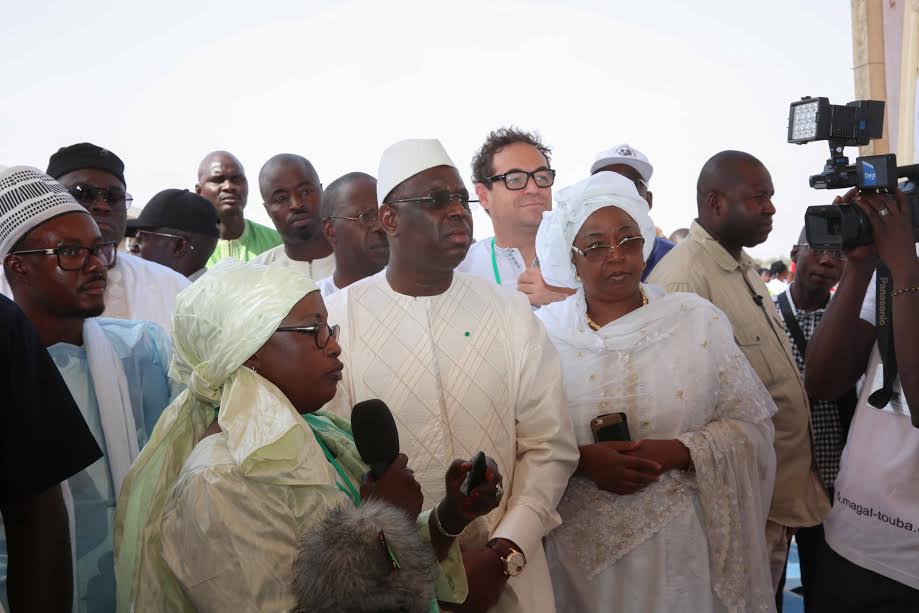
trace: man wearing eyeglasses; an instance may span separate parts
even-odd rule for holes
[[[380,224],[376,190],[377,182],[372,176],[359,172],[352,172],[336,179],[322,193],[320,211],[323,233],[333,250],[335,273],[317,282],[324,298],[355,282],[380,272],[387,264],[389,257],[389,247],[387,238]]]
[[[206,265],[216,247],[219,236],[219,217],[210,202],[201,196],[187,190],[177,189],[167,189],[156,194],[145,207],[137,219],[129,220],[127,224],[127,235],[133,238],[131,253],[168,267],[185,276],[193,282],[207,271]]]
[[[537,307],[566,298],[570,294],[566,289],[549,287],[544,283],[536,262],[535,236],[544,212],[551,209],[555,172],[550,165],[550,149],[542,144],[536,135],[513,128],[502,128],[490,133],[472,161],[473,180],[476,194],[482,207],[491,219],[495,236],[474,243],[457,271],[479,276],[509,289],[516,289],[526,294],[532,306]]]
[[[649,183],[654,170],[646,155],[627,144],[622,144],[608,150],[598,153],[590,171],[591,175],[604,171],[614,172],[623,176],[633,182],[639,194],[648,204],[650,210],[653,205],[653,194],[649,188]],[[645,281],[658,262],[674,247],[674,243],[668,240],[656,235],[651,253],[647,260],[642,274],[641,281]]]
[[[846,257],[840,250],[812,249],[808,242],[803,228],[796,244],[791,251],[791,260],[796,263],[796,275],[789,288],[773,297],[776,307],[786,324],[786,330],[799,371],[804,374],[806,348],[825,312],[831,297],[831,290],[841,279]],[[835,480],[839,469],[841,456],[857,401],[857,391],[853,388],[835,400],[811,400],[811,423],[817,472],[832,500]],[[800,562],[801,580],[806,608],[810,604],[816,573],[816,561],[820,550],[826,546],[822,525],[798,529],[795,534]]]
[[[698,217],[691,225],[689,236],[670,251],[653,270],[647,282],[660,285],[670,292],[693,292],[710,301],[725,313],[732,325],[736,342],[776,402],[777,412],[773,417],[777,463],[775,483],[766,529],[766,538],[774,587],[778,589],[786,562],[789,543],[793,529],[818,525],[830,510],[829,498],[819,478],[813,455],[808,398],[783,325],[754,262],[744,249],[766,242],[772,228],[774,187],[770,173],[758,159],[748,153],[729,150],[715,154],[703,166],[698,177],[696,194]]]
[[[73,496],[74,548],[76,553],[77,597],[80,611],[112,611],[115,607],[115,585],[112,541],[114,508],[123,479],[149,437],[162,411],[180,391],[166,376],[172,353],[169,337],[156,323],[99,317],[104,311],[110,267],[115,261],[115,242],[104,238],[92,216],[61,185],[37,169],[16,166],[0,174],[0,197],[6,217],[0,233],[0,256],[16,302],[31,321],[57,367],[98,444],[106,455],[67,481]],[[36,440],[36,448],[40,454],[42,441]]]
[[[124,239],[127,221],[127,210],[132,199],[126,188],[123,162],[116,154],[90,143],[79,143],[61,149],[50,157],[47,173],[59,182],[75,200],[87,210],[96,222],[103,239],[117,244]],[[110,263],[105,294],[105,317],[151,321],[158,324],[166,331],[170,330],[176,295],[190,283],[184,276],[164,266],[127,253],[118,253]],[[0,286],[0,291],[11,298],[9,285],[4,281]]]
[[[265,208],[282,238],[283,244],[264,252],[251,261],[265,265],[275,262],[298,270],[314,280],[324,279],[334,273],[335,261],[331,247],[321,230],[320,203],[323,189],[317,173],[312,164],[302,156],[284,153],[274,156],[264,164],[259,174],[259,187]]]
[[[327,301],[329,320],[341,325],[343,378],[329,408],[346,417],[356,402],[373,398],[385,400],[394,413],[402,449],[412,460],[414,471],[426,500],[439,500],[444,491],[443,472],[455,456],[471,458],[480,450],[495,460],[502,475],[505,495],[497,510],[469,525],[460,538],[470,594],[460,611],[507,611],[537,613],[554,611],[554,600],[541,538],[561,522],[555,509],[577,464],[578,452],[565,406],[559,357],[523,295],[472,275],[454,272],[469,250],[472,229],[468,190],[439,140],[405,140],[388,147],[380,159],[377,188],[381,224],[389,239],[390,257],[387,269],[332,294]]]

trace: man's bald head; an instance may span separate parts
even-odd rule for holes
[[[377,181],[373,176],[362,172],[350,172],[336,179],[325,188],[322,195],[320,213],[320,217],[325,218],[335,216],[340,206],[349,202],[351,194],[359,191],[363,192],[362,187],[371,187],[375,190]],[[377,205],[375,197],[361,204],[366,205]]]
[[[264,205],[276,228],[287,246],[306,243],[320,245],[324,250],[328,250],[328,245],[322,235],[319,210],[322,187],[317,173],[312,164],[304,157],[294,154],[285,153],[273,156],[262,167],[259,174],[259,187]]]
[[[194,190],[213,204],[221,218],[221,238],[233,238],[238,237],[242,230],[241,226],[243,213],[248,198],[248,184],[242,164],[234,155],[226,151],[215,151],[206,155],[199,165],[198,170],[198,181]],[[226,236],[225,225],[231,218],[237,218],[240,225],[238,232],[235,236]]]
[[[230,152],[222,150],[219,150],[208,153],[199,164],[197,175],[199,184],[203,181],[209,169],[214,163],[227,164],[232,164],[244,174],[244,170],[243,166],[238,158]]]
[[[725,150],[714,155],[704,164],[700,172],[697,183],[697,205],[700,218],[708,195],[713,192],[726,193],[743,181],[744,171],[752,167],[764,168],[763,164],[754,156],[745,152],[733,150]]]
[[[741,151],[727,150],[714,155],[704,165],[697,181],[697,196],[698,218],[703,228],[736,258],[740,257],[742,249],[764,243],[772,229],[772,220],[775,210],[772,200],[774,189],[770,173],[756,157]]]
[[[318,174],[309,160],[297,154],[284,153],[273,156],[262,167],[259,174],[259,189],[264,202],[269,202],[274,186],[279,174],[288,170],[293,170],[319,184]]]

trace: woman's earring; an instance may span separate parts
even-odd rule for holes
[[[576,272],[575,276],[575,280],[578,282],[581,282],[581,278],[577,272]]]

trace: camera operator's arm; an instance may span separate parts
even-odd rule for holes
[[[865,371],[875,339],[875,327],[860,318],[860,312],[870,280],[874,272],[876,251],[872,245],[866,245],[847,251],[847,261],[835,294],[807,346],[804,379],[806,390],[810,398],[817,400],[831,400],[839,397],[852,387]],[[859,193],[853,189],[842,198],[836,197],[834,204],[846,203]]]
[[[917,259],[911,211],[904,195],[898,189],[892,194],[868,195],[856,197],[855,202],[869,218],[880,258],[890,270],[893,281],[893,327],[897,364],[901,385],[912,414],[913,425],[919,428],[919,288],[919,276],[919,259]]]

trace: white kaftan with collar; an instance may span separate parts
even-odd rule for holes
[[[625,412],[632,439],[679,439],[689,450],[696,472],[670,471],[636,494],[618,495],[598,489],[590,479],[574,476],[558,509],[564,524],[547,538],[547,553],[559,611],[675,612],[680,611],[773,611],[774,602],[765,543],[765,525],[773,488],[775,465],[771,416],[775,411],[774,402],[735,343],[728,318],[709,302],[691,293],[664,294],[657,286],[644,286],[649,303],[593,332],[587,325],[584,288],[563,302],[551,304],[537,312],[561,356],[569,408],[579,446],[594,443],[588,422],[599,415]]]
[[[311,279],[317,281],[333,274],[335,269],[335,259],[333,254],[310,261],[304,261],[294,260],[289,257],[285,250],[285,246],[282,244],[260,254],[251,260],[252,263],[267,265],[273,263],[277,263],[289,268],[292,268],[301,272]]]
[[[481,547],[491,538],[507,538],[521,547],[528,561],[523,574],[510,580],[494,611],[554,611],[553,600],[541,539],[561,522],[555,508],[577,463],[578,454],[564,400],[558,355],[532,312],[525,296],[476,277],[454,272],[451,287],[439,296],[415,297],[399,294],[389,286],[385,270],[328,296],[329,323],[341,325],[340,342],[345,366],[338,393],[327,408],[347,418],[356,402],[379,397],[391,408],[399,430],[401,449],[408,457],[428,505],[439,500],[445,493],[444,473],[454,458],[470,458],[480,449],[495,460],[503,476],[505,494],[498,509],[469,526],[460,541],[466,547]]]

